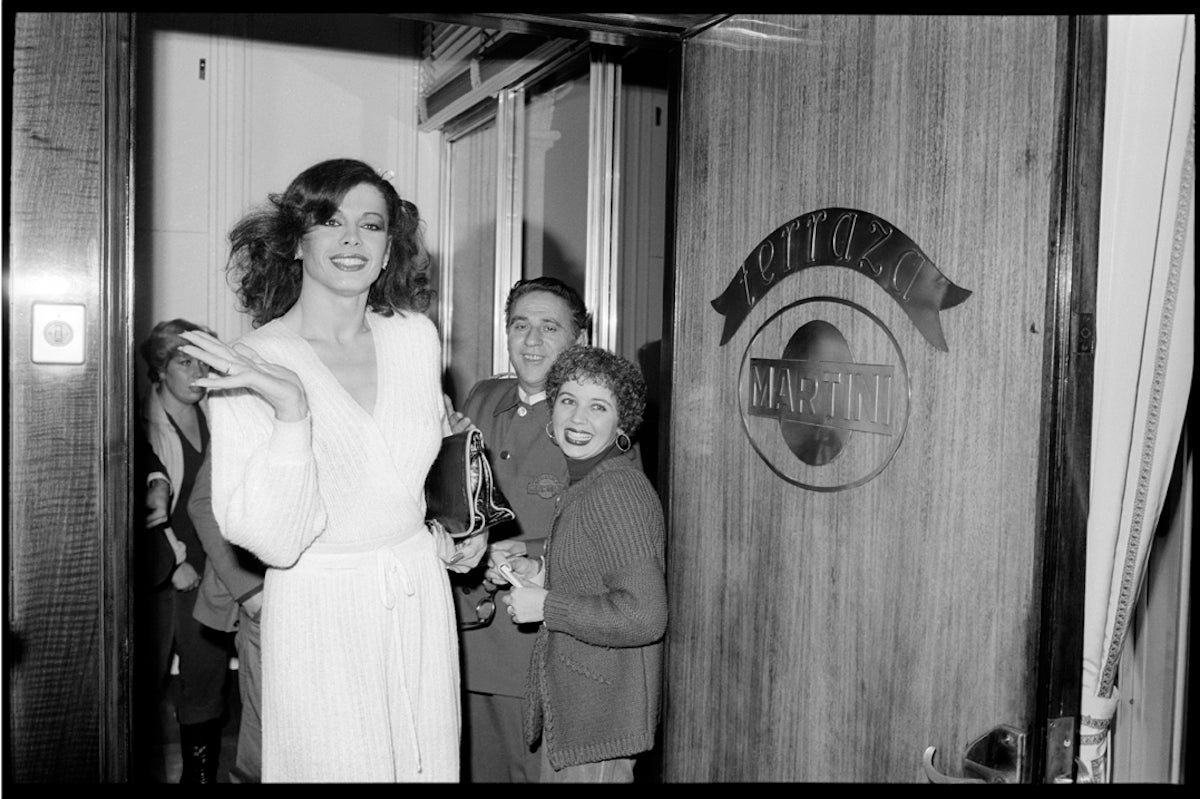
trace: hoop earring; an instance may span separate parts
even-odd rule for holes
[[[557,443],[553,433],[552,422],[547,422],[544,429],[547,435],[553,442]]]
[[[616,445],[621,452],[626,452],[631,448],[632,444],[630,437],[625,432],[619,432],[615,440]],[[621,438],[624,437],[625,441],[624,447],[621,444]]]

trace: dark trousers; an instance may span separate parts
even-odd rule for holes
[[[158,672],[164,680],[170,667],[172,651],[179,655],[178,691],[175,700],[177,721],[182,725],[198,724],[223,717],[226,707],[225,689],[232,646],[232,634],[212,629],[200,623],[192,615],[197,595],[197,591],[179,592],[169,585],[160,594],[160,616],[165,623],[159,627],[162,637],[158,642]]]
[[[525,746],[522,732],[523,700],[516,697],[466,692],[464,705],[463,756],[464,781],[510,783],[537,782],[539,777],[540,755]]]

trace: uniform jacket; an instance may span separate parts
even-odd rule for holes
[[[520,401],[516,377],[498,376],[477,382],[460,409],[482,431],[486,453],[496,481],[517,516],[515,521],[490,530],[489,541],[516,539],[525,541],[530,558],[540,555],[554,514],[556,499],[568,482],[566,459],[545,431],[551,415],[546,401],[531,406]],[[460,634],[465,690],[522,698],[537,625],[515,625],[502,613],[497,613],[490,625]],[[465,575],[451,576],[460,619],[475,619],[475,604],[486,594],[481,586],[484,568],[478,568]]]

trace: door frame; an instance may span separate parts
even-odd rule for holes
[[[1058,85],[1057,200],[1050,231],[1054,260],[1048,271],[1046,329],[1049,337],[1043,364],[1043,409],[1038,487],[1039,498],[1041,617],[1038,630],[1038,669],[1028,751],[1033,754],[1031,782],[1053,782],[1067,775],[1074,779],[1081,704],[1087,525],[1089,497],[1096,293],[1099,239],[1107,31],[1107,20],[1101,16],[1059,17]]]
[[[511,81],[486,94],[486,99],[478,99],[479,88],[466,98],[466,110],[439,123],[441,168],[439,191],[443,222],[438,244],[443,257],[438,277],[438,319],[444,321],[442,336],[442,371],[449,370],[452,357],[454,231],[449,208],[451,143],[493,119],[497,130],[497,181],[493,318],[501,321],[510,288],[520,278],[523,247],[526,139],[524,118],[527,91],[546,82],[587,75],[590,89],[588,130],[587,229],[584,300],[592,316],[591,344],[614,350],[618,339],[619,316],[616,304],[619,293],[619,213],[621,198],[622,53],[595,44],[554,50],[553,57],[543,62],[530,58],[527,71],[510,75]],[[504,336],[493,336],[492,373],[503,373],[510,369]]]
[[[10,556],[5,639],[10,713],[4,757],[8,780],[127,782],[132,754],[132,612],[133,404],[132,282],[134,17],[131,13],[12,14],[6,57],[12,67],[20,45],[21,91],[8,94],[12,136],[7,166],[17,167],[8,214],[5,431],[5,542]],[[32,361],[31,305],[40,301],[84,307],[82,362],[44,365]],[[36,419],[20,412],[36,409]]]

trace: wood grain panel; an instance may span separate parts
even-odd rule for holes
[[[9,391],[7,486],[8,496],[8,635],[5,652],[9,663],[8,777],[18,782],[123,779],[128,740],[128,675],[123,665],[128,654],[128,544],[127,385],[107,374],[114,364],[130,364],[122,343],[128,341],[127,295],[121,277],[127,228],[128,159],[114,143],[115,136],[128,147],[129,15],[69,14],[17,14],[14,29],[10,253],[11,296],[7,360]],[[86,307],[87,350],[83,365],[33,364],[30,357],[32,304],[36,301],[78,303]],[[112,313],[125,320],[124,336],[111,348]],[[125,175],[125,182],[113,187],[110,176]]]
[[[938,747],[944,769],[954,774],[967,743],[998,724],[1029,725],[1028,680],[1035,666],[1037,494],[1049,224],[1054,197],[1056,21],[1050,18],[808,17],[734,17],[686,44],[681,115],[676,249],[669,575],[672,607],[664,764],[668,780],[924,781],[920,755],[928,744]],[[737,373],[751,334],[776,311],[799,298],[823,295],[845,298],[876,314],[897,338],[911,374],[912,392],[909,426],[896,456],[876,480],[838,494],[806,491],[780,480],[752,450],[738,420]],[[974,293],[965,303],[941,314],[950,352],[940,352],[923,339],[897,304],[863,274],[821,266],[793,274],[758,303],[736,336],[720,346],[721,319],[710,305],[758,243],[786,221],[827,206],[862,209],[888,220],[915,241],[950,280]]]

